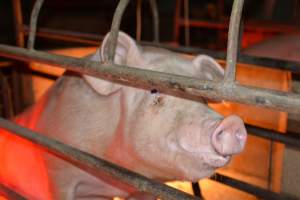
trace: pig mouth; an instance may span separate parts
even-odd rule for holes
[[[205,159],[205,162],[210,166],[213,168],[217,169],[218,168],[222,167],[226,165],[230,162],[232,156],[224,155],[219,154],[216,152],[215,156],[213,156],[209,158]]]

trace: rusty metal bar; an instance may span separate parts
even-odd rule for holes
[[[95,34],[84,33],[71,31],[61,30],[54,29],[48,28],[38,28],[36,34],[36,36],[40,37],[45,38],[51,39],[64,41],[73,42],[91,45],[99,45],[101,40],[103,40],[104,36],[100,36]],[[29,27],[26,25],[22,26],[24,27],[25,35],[28,35],[29,31]]]
[[[174,35],[173,40],[178,43],[179,42],[180,28],[180,24],[181,12],[181,8],[180,10],[181,6],[182,0],[176,0],[175,6],[174,23]]]
[[[185,44],[186,46],[190,46],[190,33],[189,18],[189,0],[183,0],[184,6],[184,23],[185,23],[184,27],[185,35],[184,33],[185,39]]]
[[[136,11],[136,39],[139,43],[141,40],[142,24],[142,13],[141,15],[142,9],[142,0],[137,0]]]
[[[14,17],[14,21],[16,36],[16,42],[18,46],[23,47],[24,47],[24,38],[23,25],[23,21],[21,7],[21,0],[13,0],[13,7]]]
[[[225,84],[231,84],[235,82],[236,70],[236,66],[238,53],[239,41],[239,36],[241,21],[242,12],[244,3],[244,0],[235,0],[233,4],[230,20],[229,30],[228,37],[227,52],[226,67],[224,79]]]
[[[29,129],[25,128],[7,120],[0,118],[0,127],[10,131],[17,135],[30,141],[41,146],[55,155],[60,157],[74,165],[97,177],[110,183],[115,183],[120,180],[123,185],[119,186],[128,191],[134,191],[134,187],[135,188],[143,192],[150,193],[161,199],[176,200],[197,200],[201,199],[193,196],[170,187],[158,181],[152,180],[121,167],[106,161],[93,155],[87,153],[49,138],[41,134],[34,132]],[[116,180],[109,180],[110,177]]]
[[[245,30],[255,32],[255,31],[265,33],[282,33],[280,34],[287,33],[285,34],[291,33],[296,34],[300,34],[300,27],[296,25],[294,26],[287,25],[283,24],[270,23],[269,21],[265,21],[247,20],[245,24]],[[224,20],[220,22],[204,20],[195,20],[191,19],[188,25],[192,27],[208,28],[215,29],[224,30],[228,29],[228,21]],[[183,18],[179,19],[178,20],[178,26],[185,26],[185,23]]]
[[[12,200],[26,200],[26,198],[17,193],[11,189],[2,184],[1,185],[1,181],[0,183],[0,199],[2,199],[1,197],[4,197],[5,199]]]
[[[298,94],[278,91],[239,85],[240,84],[225,86],[222,82],[218,83],[211,81],[200,80],[196,78],[189,77],[134,68],[112,64],[102,64],[85,59],[72,58],[67,56],[53,55],[48,53],[37,51],[30,51],[26,49],[4,45],[0,45],[0,56],[30,62],[35,61],[60,67],[86,74],[107,80],[123,84],[146,89],[151,89],[155,88],[164,93],[189,99],[195,100],[199,100],[205,97],[210,99],[231,101],[235,102],[260,106],[293,113],[300,113],[300,95]]]
[[[47,38],[60,40],[64,41],[77,42],[85,44],[95,45],[99,45],[99,41],[104,38],[103,36],[99,36],[95,34],[75,32],[71,31],[60,30],[48,28],[39,28],[37,32],[37,36]],[[272,68],[275,69],[286,70],[290,71],[294,73],[300,73],[300,63],[292,61],[261,57],[245,55],[246,54],[240,54],[238,58],[238,62],[245,64],[258,65],[262,67]],[[165,44],[160,43],[160,44],[148,42],[141,42],[142,45],[151,46],[155,47],[168,49],[175,52],[190,54],[205,54],[210,56],[216,59],[225,60],[226,58],[226,53],[224,52],[205,49],[190,47],[180,46],[176,47]],[[26,35],[28,30],[27,26],[24,26],[25,33]]]
[[[160,39],[159,36],[160,38],[160,30],[159,23],[160,25],[159,18],[159,13],[158,9],[157,2],[156,0],[149,0],[150,5],[153,19],[153,40],[155,43],[159,43]]]
[[[29,35],[28,39],[27,48],[32,49],[34,49],[35,38],[37,26],[37,22],[39,13],[44,1],[45,0],[36,0],[34,5],[33,8],[30,19],[30,24]]]
[[[129,0],[120,0],[113,17],[110,33],[110,35],[108,39],[107,52],[108,57],[106,58],[104,58],[104,62],[113,63],[117,44],[117,41],[119,30],[120,25],[122,17],[125,11],[125,10],[129,3]]]
[[[216,174],[212,176],[211,180],[230,186],[234,188],[248,193],[254,195],[259,198],[267,200],[299,200],[299,198],[289,195],[285,194],[277,193],[271,191],[254,185],[244,182],[240,181],[224,175],[217,173]]]

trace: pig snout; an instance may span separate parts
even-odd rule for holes
[[[215,130],[212,135],[212,145],[216,152],[223,156],[229,156],[231,155],[240,153],[244,148],[246,141],[247,137],[247,133],[243,122],[238,116],[232,115],[231,115],[222,120]]]

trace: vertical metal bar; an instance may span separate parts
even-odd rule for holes
[[[35,5],[34,3],[33,9],[31,13],[30,23],[29,34],[28,39],[27,48],[31,50],[34,49],[35,38],[37,25],[37,22],[40,10],[43,4],[44,0],[36,0]]]
[[[273,143],[274,144],[273,140],[270,140],[269,158],[268,174],[268,189],[271,190],[272,190],[272,179],[273,175],[272,171],[273,167],[273,145],[274,147]]]
[[[175,8],[174,21],[174,42],[179,43],[180,29],[180,18],[181,8],[182,0],[176,0]]]
[[[184,0],[184,22],[185,38],[185,44],[186,46],[190,46],[190,28],[189,13],[189,0]]]
[[[137,0],[136,11],[136,39],[139,43],[141,41],[141,37],[142,25],[142,21],[141,17],[142,18],[141,14],[142,10],[141,12],[142,8],[142,0]]]
[[[155,43],[159,43],[160,37],[159,39],[160,35],[160,30],[159,23],[160,25],[159,18],[159,13],[158,9],[157,2],[156,0],[149,0],[152,13],[153,21],[153,40]]]
[[[200,197],[202,200],[203,198],[201,191],[200,185],[199,182],[193,182],[192,185],[193,192],[195,196]]]
[[[122,19],[123,13],[124,15],[125,10],[129,3],[129,0],[120,0],[113,17],[112,25],[111,26],[110,35],[108,39],[108,44],[105,50],[106,52],[107,50],[107,58],[104,58],[104,61],[109,63],[113,63],[116,49],[117,41],[120,25]]]
[[[16,42],[19,47],[24,47],[24,36],[23,25],[23,21],[21,7],[21,0],[14,0],[12,1],[13,5],[14,21],[16,36]]]
[[[224,82],[230,84],[234,82],[235,81],[236,69],[237,57],[239,38],[240,24],[241,18],[244,2],[244,0],[235,0],[233,4],[230,20],[229,30],[228,37],[227,54],[226,65],[226,69],[225,73]]]
[[[14,115],[13,110],[13,106],[11,92],[10,87],[5,76],[0,72],[0,87],[2,91],[2,96],[4,109],[4,116],[7,118],[11,119]]]
[[[16,38],[16,42],[17,46],[22,47],[24,47],[25,44],[24,39],[25,41],[25,36],[23,28],[23,22],[22,11],[21,0],[14,0],[12,1],[13,5],[14,21]],[[21,87],[21,75],[17,70],[16,68],[13,68],[12,73],[12,78],[13,98],[13,103],[15,112],[17,113],[21,112],[22,108],[21,99],[22,94]]]

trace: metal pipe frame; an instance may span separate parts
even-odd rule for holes
[[[277,193],[271,191],[257,186],[252,185],[248,183],[240,181],[224,175],[217,173],[211,177],[211,180],[224,184],[231,187],[235,188],[253,195],[259,198],[266,200],[299,200],[299,198],[289,195],[285,194]]]
[[[239,23],[243,5],[243,1],[235,0],[231,17],[231,21],[229,29],[229,43],[227,62],[227,68],[225,74],[225,78],[222,83],[217,83],[209,81],[202,81],[192,78],[143,70],[134,69],[126,66],[113,65],[114,55],[120,22],[125,9],[130,0],[120,0],[120,2],[114,16],[108,48],[108,57],[105,63],[100,65],[96,63],[83,59],[77,59],[61,56],[57,56],[32,50],[34,43],[34,39],[29,51],[21,48],[12,47],[5,45],[0,45],[0,55],[7,57],[28,61],[31,60],[36,60],[44,63],[58,65],[67,69],[84,73],[109,80],[132,86],[151,89],[155,86],[163,92],[173,95],[196,100],[204,96],[213,99],[222,99],[264,106],[265,107],[274,108],[279,107],[280,110],[300,112],[300,99],[299,95],[255,88],[242,86],[235,83],[235,71],[238,46]],[[40,135],[6,120],[0,118],[0,126],[45,148],[90,173],[102,179],[107,175],[112,176],[142,191],[152,193],[163,199],[199,199],[166,186],[158,182],[151,180],[105,161],[81,151]],[[34,32],[30,31],[29,38],[35,34],[35,30],[31,28]],[[254,96],[249,102],[249,94]],[[287,101],[288,105],[283,105],[283,101]],[[154,78],[158,75],[158,79]],[[238,98],[233,97],[238,95]]]
[[[161,92],[180,97],[195,100],[200,100],[204,97],[215,100],[223,100],[249,104],[295,113],[300,113],[300,95],[298,94],[284,92],[264,89],[239,85],[238,84],[226,86],[222,82],[218,83],[211,81],[206,81],[195,78],[147,70],[144,70],[130,67],[104,63],[103,64],[85,59],[73,58],[65,56],[55,55],[39,51],[32,51],[22,48],[14,47],[7,45],[0,45],[0,56],[28,62],[33,61],[60,67],[86,74],[107,80],[139,88],[150,89],[156,88]]]
[[[99,45],[99,41],[103,39],[103,37],[95,34],[85,33],[70,31],[62,30],[47,28],[39,28],[37,31],[36,36],[45,38],[58,40],[70,42],[75,42],[83,44],[94,45]],[[244,64],[257,65],[263,67],[290,71],[294,73],[300,73],[300,63],[291,61],[261,57],[245,55],[246,54],[239,54],[238,61],[239,64]],[[216,51],[205,49],[198,48],[194,47],[190,47],[180,46],[176,47],[164,44],[158,44],[144,41],[139,44],[150,46],[168,49],[172,51],[180,53],[193,54],[205,54],[217,59],[221,60],[225,60],[226,56],[225,52]],[[24,24],[24,30],[26,35],[28,35],[28,26]]]
[[[149,0],[149,2],[152,14],[153,22],[153,42],[155,43],[159,43],[160,39],[160,25],[159,12],[157,2],[157,0]]]
[[[34,132],[29,129],[25,128],[7,120],[0,118],[0,126],[16,135],[26,139],[42,147],[46,150],[78,167],[100,179],[108,182],[108,183],[116,185],[121,188],[132,192],[136,189],[143,192],[154,194],[158,198],[172,200],[198,200],[201,198],[198,198],[170,187],[160,182],[150,179],[109,162],[95,156],[82,151],[49,138],[41,134]],[[115,179],[111,181],[111,177]]]
[[[32,49],[34,49],[35,39],[37,24],[37,22],[40,10],[44,2],[44,0],[36,0],[35,4],[34,5],[33,9],[31,13],[30,22],[29,36],[28,39],[27,48]]]

